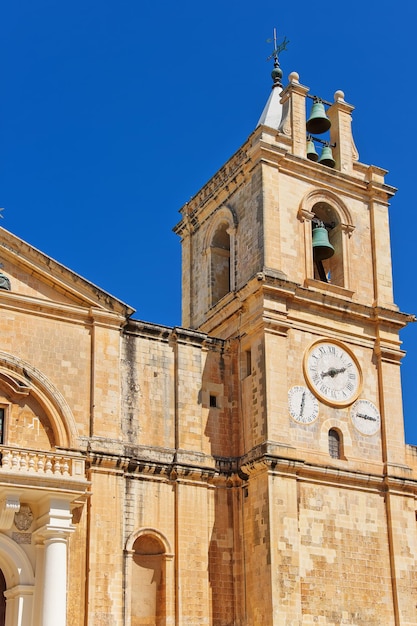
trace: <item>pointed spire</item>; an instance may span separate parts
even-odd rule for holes
[[[257,126],[262,125],[266,125],[273,128],[278,129],[282,118],[281,92],[283,88],[281,80],[282,80],[283,73],[280,67],[278,56],[281,51],[285,50],[289,42],[285,37],[281,44],[277,45],[276,30],[274,27],[273,39],[274,47],[272,54],[266,60],[274,59],[274,67],[271,73],[271,75],[273,82],[271,93],[257,124]]]

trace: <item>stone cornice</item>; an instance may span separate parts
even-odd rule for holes
[[[325,167],[306,158],[291,154],[287,138],[276,130],[260,125],[252,133],[239,149],[198,192],[179,210],[183,217],[173,230],[182,237],[188,229],[195,230],[205,221],[200,214],[204,207],[210,213],[210,209],[226,201],[248,178],[255,167],[261,162],[277,168],[283,173],[332,191],[340,192],[351,197],[373,199],[387,205],[389,198],[395,194],[396,188],[383,183],[386,170],[373,166],[366,166],[356,163],[352,174],[346,174],[340,171]]]
[[[345,319],[348,314],[351,320],[356,320],[363,324],[374,325],[378,324],[393,328],[397,331],[403,328],[408,324],[416,321],[416,316],[398,311],[396,307],[390,308],[368,305],[354,300],[343,293],[330,289],[323,283],[323,288],[316,287],[304,287],[300,284],[288,281],[282,273],[272,271],[266,268],[263,272],[259,272],[246,283],[241,289],[227,295],[209,311],[201,328],[205,333],[221,334],[221,328],[236,316],[240,310],[243,314],[240,321],[240,329],[246,325],[247,303],[248,299],[252,297],[264,298],[264,303],[260,305],[258,312],[252,313],[252,322],[256,324],[256,315],[263,320],[265,327],[272,331],[277,330],[276,326],[282,326],[281,332],[287,332],[287,328],[300,325],[300,316],[294,317],[292,309],[298,308],[305,311],[318,313],[322,316],[330,315],[336,319]],[[287,302],[286,311],[277,312],[268,305],[268,300]],[[315,328],[319,322],[319,319],[315,319]],[[310,323],[306,319],[305,323],[308,327]]]
[[[24,271],[36,276],[40,281],[53,287],[56,291],[73,300],[76,304],[104,308],[127,317],[134,313],[134,309],[106,292],[35,248],[4,229],[0,227],[0,255],[18,266],[22,267]],[[61,303],[54,303],[57,308]]]
[[[331,312],[335,314],[339,313],[344,316],[348,315],[353,318],[359,318],[392,325],[399,329],[416,320],[415,316],[401,312],[394,308],[386,308],[378,306],[373,306],[358,302],[327,289],[323,282],[323,289],[304,287],[298,284],[272,276],[265,271],[264,276],[263,287],[265,295],[283,297],[292,300],[294,304],[299,304],[311,311],[317,306],[321,311]]]
[[[219,196],[224,195],[225,200],[242,184],[244,179],[243,166],[247,163],[248,159],[247,151],[249,139],[217,172],[201,189],[198,193],[191,198],[180,210],[182,215],[182,219],[173,229],[176,234],[182,236],[187,220],[188,224],[195,228],[198,224],[197,214],[207,203],[215,201],[219,204]]]
[[[130,319],[123,333],[128,336],[133,336],[142,338],[171,344],[175,343],[210,349],[223,349],[224,345],[224,340],[217,338],[208,336],[205,332],[176,326],[172,327],[166,326]]]
[[[267,441],[242,457],[215,457],[183,451],[159,449],[157,459],[155,449],[126,448],[123,456],[104,452],[92,454],[89,460],[91,472],[113,473],[132,478],[140,476],[147,477],[151,480],[160,480],[222,486],[239,487],[248,483],[252,477],[266,472],[274,476],[291,477],[299,481],[331,485],[336,484],[345,488],[376,491],[382,494],[387,491],[417,498],[417,481],[410,467],[398,468],[398,475],[387,474],[381,462],[381,472],[375,471],[379,464],[374,464],[369,472],[348,467],[344,461],[336,461],[332,464],[313,464],[296,457],[296,450]],[[271,454],[271,450],[279,451],[280,448],[289,452],[289,457],[278,454]]]
[[[125,455],[112,454],[104,451],[90,453],[89,458],[90,472],[109,472],[132,477],[140,475],[148,476],[153,479],[175,481],[179,480],[188,481],[205,481],[213,479],[219,472],[216,468],[214,457],[193,452],[175,450],[171,449],[161,449],[141,447],[133,447],[125,446]]]

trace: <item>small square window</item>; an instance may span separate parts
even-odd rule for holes
[[[217,406],[217,397],[214,395],[210,395],[209,402],[209,406],[212,408],[216,408]]]

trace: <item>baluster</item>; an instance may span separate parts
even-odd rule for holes
[[[12,460],[12,455],[10,450],[8,450],[6,454],[2,456],[2,467],[5,469],[9,469],[11,468]]]
[[[35,471],[35,462],[36,454],[34,453],[29,453],[29,455],[28,470],[32,472]]]
[[[18,451],[14,450],[12,454],[12,469],[16,471],[19,470],[20,462],[20,456]]]
[[[37,471],[41,473],[43,473],[45,469],[45,459],[44,455],[38,455],[37,466]]]
[[[61,458],[59,457],[55,457],[54,468],[54,474],[61,474],[61,462],[60,464]]]

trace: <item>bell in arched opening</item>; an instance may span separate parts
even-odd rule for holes
[[[322,261],[331,257],[334,255],[335,250],[332,244],[330,243],[327,230],[322,221],[317,226],[313,228],[312,237],[313,256],[315,261]]]

